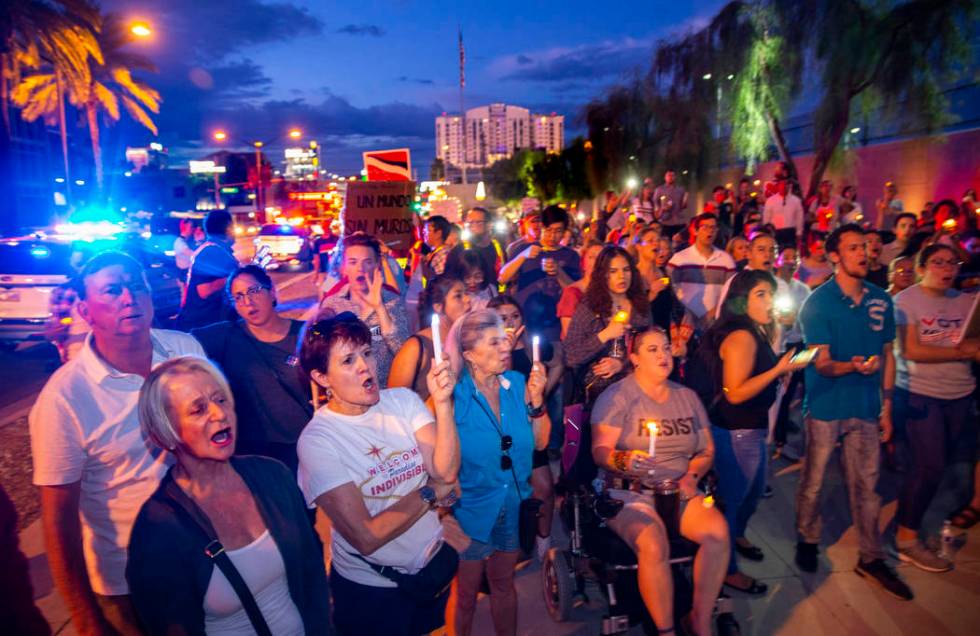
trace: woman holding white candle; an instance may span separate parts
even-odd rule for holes
[[[471,298],[466,292],[462,280],[449,275],[443,275],[430,280],[420,299],[419,322],[424,328],[407,339],[394,358],[388,378],[388,388],[403,387],[413,389],[425,402],[429,396],[426,379],[434,360],[443,359],[441,348],[454,321],[471,309]]]
[[[682,536],[700,545],[694,564],[694,599],[691,613],[684,618],[686,633],[710,635],[712,612],[724,578],[729,556],[728,527],[722,514],[703,499],[696,485],[712,466],[714,451],[709,422],[703,406],[694,391],[668,380],[673,367],[670,344],[665,331],[653,326],[635,337],[629,358],[635,372],[609,387],[598,399],[592,412],[592,453],[612,496],[625,502],[623,509],[607,522],[608,527],[627,542],[637,554],[639,587],[642,598],[661,634],[673,633],[673,587],[669,567],[669,541],[665,525],[657,513],[650,490],[656,482],[675,481],[680,492],[679,532]]]
[[[546,370],[545,402],[553,421],[560,421],[560,397],[555,391],[561,379],[564,369],[559,343],[543,342],[538,334],[528,337],[523,320],[523,312],[513,297],[505,294],[496,297],[488,303],[488,308],[496,311],[503,322],[505,331],[512,340],[511,368],[521,373],[528,380],[534,363],[541,362]],[[549,547],[555,499],[554,490],[554,477],[549,464],[548,451],[543,449],[533,451],[531,484],[534,496],[543,502],[538,527],[537,555],[542,558]],[[531,356],[529,359],[527,342],[531,341]]]
[[[496,312],[484,309],[472,311],[458,319],[447,340],[446,352],[458,379],[452,396],[461,452],[459,479],[461,495],[452,512],[471,541],[470,547],[461,553],[455,593],[455,635],[467,636],[471,630],[478,592],[485,574],[489,583],[491,612],[496,634],[517,634],[517,601],[514,573],[520,550],[520,502],[530,496],[531,457],[533,449],[543,449],[547,443],[551,423],[544,405],[545,373],[542,363],[534,364],[527,381],[517,372],[510,369],[511,343]]]

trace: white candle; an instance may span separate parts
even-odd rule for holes
[[[439,314],[433,313],[431,321],[431,326],[434,354],[434,363],[437,364],[442,361],[442,346],[440,328],[440,323]]]
[[[646,426],[649,432],[649,445],[648,452],[651,458],[655,457],[656,446],[656,442],[659,430],[657,423],[651,420],[646,423]]]
[[[539,352],[540,338],[537,334],[532,337],[532,363],[538,363],[540,359],[539,356]]]

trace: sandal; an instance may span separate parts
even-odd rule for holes
[[[766,594],[768,590],[768,585],[755,579],[750,579],[751,583],[746,587],[742,587],[736,586],[726,581],[724,585],[732,589],[746,594],[758,596]]]
[[[764,560],[764,553],[759,547],[752,545],[746,546],[739,544],[736,540],[735,549],[738,554],[747,559],[753,561],[760,561]]]
[[[973,527],[980,519],[980,510],[968,504],[955,512],[951,517],[951,524],[960,529],[968,529]]]

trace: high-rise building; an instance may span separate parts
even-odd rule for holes
[[[509,157],[517,150],[525,148],[540,148],[550,152],[559,152],[564,146],[564,117],[556,114],[547,115],[531,114],[529,110],[521,107],[499,103],[467,109],[465,121],[465,161],[467,168],[482,168],[490,165],[499,159]],[[461,167],[464,161],[463,120],[459,115],[444,114],[436,118],[436,157],[451,166]]]

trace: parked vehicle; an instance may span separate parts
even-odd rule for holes
[[[257,251],[263,248],[267,248],[270,259],[267,266],[269,270],[290,268],[297,269],[309,269],[312,265],[313,251],[310,239],[310,232],[306,228],[283,224],[265,224],[260,229],[254,242]]]

